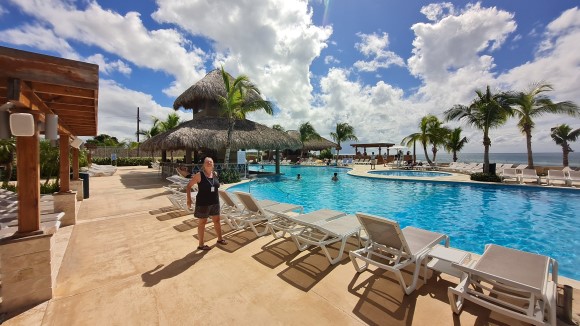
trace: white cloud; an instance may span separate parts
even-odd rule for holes
[[[298,118],[304,116],[309,109],[312,98],[312,88],[309,69],[312,62],[320,54],[332,32],[332,27],[316,27],[312,22],[312,13],[307,1],[265,0],[248,0],[232,1],[224,0],[202,1],[158,0],[159,9],[151,16],[159,22],[176,24],[193,35],[206,37],[211,40],[217,53],[214,63],[215,67],[223,64],[225,69],[234,75],[241,73],[248,75],[267,97],[274,99],[284,112],[280,113],[285,117],[292,116]]]
[[[329,56],[325,56],[324,61],[324,63],[328,65],[331,64],[336,64],[340,63],[340,60],[331,55],[327,55]]]
[[[68,2],[56,0],[12,0],[13,4],[29,15],[33,16],[51,26],[54,34],[59,38],[74,40],[88,45],[97,46],[108,52],[123,58],[140,67],[163,71],[170,74],[176,78],[175,82],[168,88],[164,90],[167,94],[174,96],[178,95],[195,81],[201,79],[205,74],[203,63],[205,54],[199,48],[193,48],[192,52],[185,49],[186,41],[178,31],[171,29],[147,30],[140,18],[140,14],[135,12],[128,12],[124,16],[109,10],[105,10],[95,2],[89,2],[85,9],[78,9]]]
[[[4,15],[9,13],[9,11],[1,5],[0,6],[0,16]]]
[[[111,61],[107,61],[105,57],[101,54],[94,54],[94,55],[87,57],[85,61],[99,65],[99,70],[105,74],[109,75],[115,71],[117,71],[127,76],[131,75],[131,69],[126,63],[121,60]]]
[[[445,17],[455,14],[455,9],[452,3],[448,2],[443,3],[436,3],[430,4],[421,8],[420,12],[426,16],[428,20],[434,21],[438,21]]]
[[[68,42],[63,38],[56,35],[52,30],[38,24],[31,25],[26,23],[22,27],[4,30],[0,31],[0,39],[8,43],[33,47],[42,50],[54,52],[65,58],[76,60],[80,59],[80,57]]]
[[[165,107],[160,105],[148,94],[126,88],[112,80],[100,78],[99,89],[99,127],[98,134],[102,133],[112,135],[120,139],[136,139],[137,123],[137,107],[140,107],[140,129],[149,129],[153,126],[151,116],[155,116],[163,120],[166,118],[169,113],[177,112],[182,118],[190,118],[192,114],[181,111],[175,111],[171,108]]]
[[[516,28],[516,24],[513,18],[513,14],[493,8],[481,8],[478,3],[467,7],[461,14],[447,17],[433,23],[417,23],[411,27],[416,36],[413,42],[413,55],[408,61],[409,70],[415,76],[422,78],[426,83],[437,82],[443,82],[458,69],[472,65],[477,65],[486,70],[493,66],[488,64],[481,65],[482,59],[482,52],[497,49],[504,41],[509,33],[513,32]]]
[[[380,68],[387,68],[392,65],[404,66],[404,60],[393,52],[387,50],[389,45],[388,34],[383,32],[381,35],[375,33],[371,34],[356,33],[362,40],[360,43],[356,43],[355,46],[361,53],[367,57],[372,57],[371,61],[365,61],[359,60],[353,65],[360,71],[375,71]]]

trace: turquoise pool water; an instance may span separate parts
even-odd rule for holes
[[[286,175],[260,178],[249,183],[231,187],[229,191],[248,191],[259,199],[269,199],[303,205],[305,213],[327,207],[347,213],[365,212],[397,220],[404,227],[410,225],[444,233],[450,236],[451,246],[481,254],[485,244],[492,243],[550,256],[558,261],[560,275],[580,281],[580,235],[580,191],[514,186],[466,184],[447,182],[410,181],[362,178],[347,175],[348,169],[325,167],[300,167],[282,166],[280,171]],[[338,173],[339,181],[330,180],[334,172]],[[274,167],[265,165],[265,171],[274,171]],[[301,180],[296,180],[297,173],[301,174]]]
[[[382,171],[370,171],[369,174],[375,174],[388,176],[407,177],[417,177],[421,178],[426,177],[439,177],[450,176],[453,174],[442,172],[423,171],[407,170],[384,170]]]

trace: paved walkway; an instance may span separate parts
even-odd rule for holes
[[[81,204],[77,225],[59,230],[56,235],[57,249],[64,254],[54,290],[53,299],[6,321],[5,325],[262,325],[267,324],[316,325],[514,325],[514,321],[468,303],[459,317],[453,315],[448,303],[447,289],[458,281],[452,277],[432,277],[426,285],[421,284],[412,295],[405,296],[392,275],[386,272],[376,271],[357,274],[347,256],[337,265],[330,265],[320,250],[298,252],[290,240],[275,240],[270,236],[257,238],[249,231],[228,231],[225,235],[229,245],[216,247],[212,224],[208,224],[208,244],[214,248],[208,252],[196,252],[196,221],[173,210],[161,187],[164,183],[151,168],[121,168],[114,176],[90,178],[90,197]],[[580,311],[578,299],[573,306],[576,312]],[[575,290],[575,297],[580,298],[580,292]],[[356,248],[351,244],[346,250]]]

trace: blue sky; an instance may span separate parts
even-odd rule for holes
[[[255,112],[249,118],[266,125],[280,124],[287,129],[297,129],[301,122],[310,121],[322,136],[328,137],[337,122],[347,122],[354,126],[360,142],[400,142],[402,138],[416,131],[419,120],[426,114],[434,114],[442,119],[442,112],[455,104],[468,104],[474,97],[476,89],[484,89],[488,84],[495,90],[526,90],[533,82],[546,81],[553,85],[555,90],[547,94],[555,101],[570,100],[580,104],[580,12],[577,1],[483,1],[479,2],[371,1],[211,0],[82,1],[62,0],[7,0],[0,4],[0,45],[100,64],[99,133],[106,133],[122,139],[135,139],[136,108],[141,107],[142,128],[151,127],[151,116],[166,118],[176,97],[210,71],[221,65],[233,75],[246,74],[278,108],[273,116]],[[533,137],[533,147],[535,152],[560,152],[549,136],[550,128],[565,122],[579,129],[580,119],[550,115],[537,119]],[[492,131],[492,152],[525,152],[525,140],[512,118],[504,127]],[[465,135],[471,140],[465,152],[482,152],[482,132],[453,121],[449,127],[463,126]],[[179,111],[184,119],[190,118],[192,113]],[[580,151],[580,144],[574,143],[572,148]]]

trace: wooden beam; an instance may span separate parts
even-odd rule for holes
[[[98,65],[49,56],[0,46],[0,77],[10,77],[17,78],[22,80],[87,89],[97,90],[99,86],[99,70]]]
[[[90,106],[88,107],[94,106],[94,99],[92,98],[70,97],[58,95],[49,94],[41,93],[35,93],[39,98],[48,105],[59,104],[67,104],[85,106]]]
[[[32,137],[16,137],[17,170],[18,182],[18,233],[27,233],[36,231],[40,229],[40,185],[39,144],[38,131]]]
[[[69,137],[67,136],[60,135],[59,141],[60,159],[59,158],[60,164],[60,192],[70,192],[70,174],[69,151],[70,146],[69,143]]]
[[[75,87],[40,83],[36,82],[32,82],[32,88],[35,93],[43,93],[60,96],[75,97],[91,99],[94,99],[95,95],[95,91],[92,89],[87,89]]]
[[[59,110],[71,110],[90,113],[91,114],[93,114],[95,108],[94,105],[82,105],[74,104],[60,103],[56,103],[50,102],[52,103],[47,103],[47,106],[52,109]]]

